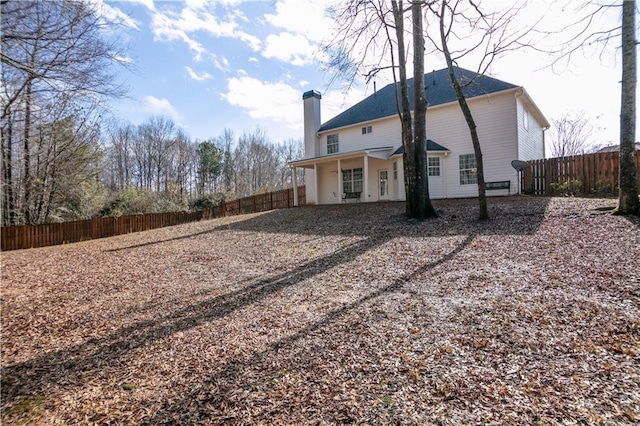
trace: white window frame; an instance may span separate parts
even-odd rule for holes
[[[523,108],[523,126],[525,130],[529,130],[530,123],[530,119],[528,110],[525,108]]]
[[[394,180],[398,180],[398,161],[394,161],[393,164],[392,169],[393,167],[393,178]]]
[[[342,179],[343,193],[352,192],[363,192],[363,168],[354,168],[352,169],[342,169]]]
[[[362,127],[362,133],[363,135],[367,134],[372,133],[372,126],[364,126],[366,127]]]
[[[335,134],[331,134],[327,135],[327,154],[331,154],[338,153],[339,151],[339,134],[337,133],[333,133]]]
[[[463,154],[459,156],[459,181],[460,185],[477,184],[477,166],[475,156],[475,154]]]
[[[441,175],[441,161],[440,157],[429,157],[427,158],[428,162],[428,176],[440,177]]]

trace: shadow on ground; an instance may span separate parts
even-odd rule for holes
[[[297,369],[314,368],[313,353],[296,347],[300,341],[319,334],[323,340],[333,333],[332,325],[372,301],[401,290],[404,284],[412,281],[439,265],[449,262],[481,235],[532,235],[543,221],[548,198],[513,197],[490,201],[491,221],[476,221],[477,207],[475,200],[463,200],[434,202],[441,217],[421,222],[409,220],[403,215],[404,203],[391,203],[304,207],[255,215],[245,220],[218,226],[206,231],[165,240],[117,248],[112,251],[134,250],[151,245],[168,244],[176,240],[197,238],[202,235],[222,231],[284,233],[318,236],[343,235],[363,237],[357,241],[269,278],[259,279],[233,291],[184,307],[153,320],[142,321],[101,337],[88,340],[80,344],[43,354],[25,362],[6,366],[2,371],[2,394],[3,414],[31,393],[43,394],[54,389],[64,389],[66,383],[81,382],[106,366],[117,364],[121,358],[132,350],[223,317],[258,302],[283,289],[298,285],[341,264],[351,262],[364,253],[398,236],[415,237],[437,237],[464,236],[463,240],[449,252],[437,259],[426,259],[418,268],[376,289],[352,302],[330,311],[321,320],[314,322],[285,338],[272,343],[267,348],[240,359],[233,359],[215,368],[218,373],[202,378],[202,386],[185,393],[177,400],[166,404],[157,412],[144,420],[144,424],[191,424],[206,421],[235,387],[251,391],[261,383],[242,383],[245,369],[272,369],[266,360],[288,351],[287,356]],[[334,421],[349,422],[354,420],[346,413],[336,413]],[[305,359],[297,359],[294,351]],[[279,374],[275,370],[265,376]],[[355,216],[358,220],[344,220]]]

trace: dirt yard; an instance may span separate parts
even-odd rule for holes
[[[436,201],[439,218],[422,222],[406,220],[402,203],[306,207],[225,218],[70,245],[2,253],[1,326],[2,424],[84,424],[111,425],[204,424],[283,425],[326,424],[475,425],[479,424],[626,425],[640,422],[640,219],[614,216],[604,209],[617,205],[612,199],[537,198],[524,197],[490,198],[491,221],[478,222],[476,200]]]

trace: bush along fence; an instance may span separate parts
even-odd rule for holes
[[[606,152],[528,161],[530,167],[523,171],[521,186],[523,193],[539,195],[615,195],[618,191],[619,181],[619,152]],[[640,171],[640,151],[635,151],[636,170]],[[640,190],[640,173],[638,173],[638,187]]]
[[[59,223],[3,227],[0,228],[1,251],[51,246],[119,235],[221,217],[260,212],[276,209],[293,207],[294,203],[293,188],[283,190],[241,198],[237,200],[229,201],[213,208],[191,212],[178,212],[145,214],[98,218],[87,220]],[[306,205],[306,195],[305,186],[298,186],[298,193],[299,205]]]

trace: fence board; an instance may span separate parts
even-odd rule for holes
[[[561,157],[528,161],[530,166],[522,174],[522,180],[521,187],[523,192],[538,195],[551,195],[551,183],[561,184],[577,180],[583,184],[583,194],[593,194],[608,187],[612,193],[617,193],[619,182],[619,154],[615,152],[605,152],[580,155],[581,156]],[[638,182],[638,187],[640,192],[640,151],[635,151],[635,158]]]
[[[3,251],[50,246],[149,230],[157,228],[239,214],[260,212],[293,206],[293,189],[289,188],[269,193],[256,195],[228,202],[210,209],[190,212],[159,213],[131,215],[114,218],[99,218],[88,220],[60,223],[3,227],[0,228],[0,247]],[[306,205],[306,191],[305,186],[298,186],[299,205]]]

